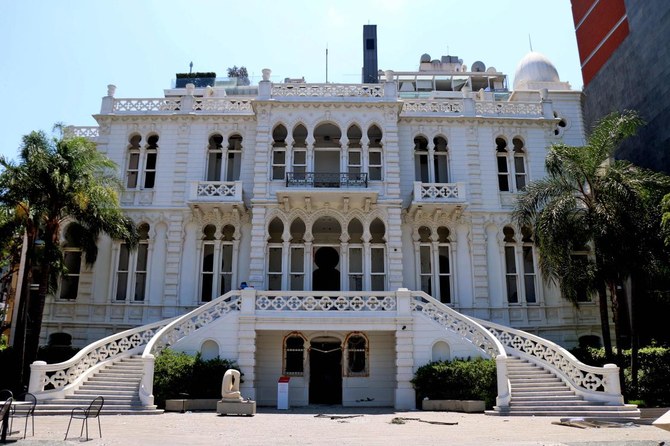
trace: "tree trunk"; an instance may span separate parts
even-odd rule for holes
[[[33,225],[29,223],[26,226],[26,235],[24,239],[26,246],[21,282],[21,288],[16,290],[16,293],[19,297],[19,305],[17,315],[17,320],[13,322],[15,324],[14,337],[12,340],[12,345],[20,361],[19,368],[19,382],[22,384],[28,384],[29,367],[25,367],[28,363],[26,359],[27,345],[27,334],[29,323],[29,310],[31,303],[31,286],[33,279],[33,269],[35,254],[34,244],[37,236],[37,232]]]
[[[631,280],[630,313],[631,350],[631,360],[630,364],[631,370],[631,389],[636,399],[638,396],[638,367],[639,338],[638,336],[635,317],[636,317],[635,306],[636,297],[646,294],[646,285],[638,286],[641,281],[634,274]]]
[[[606,359],[609,363],[614,362],[614,357],[613,353],[609,320],[608,300],[605,285],[603,284],[598,287],[598,296],[600,315],[602,334],[602,338]]]

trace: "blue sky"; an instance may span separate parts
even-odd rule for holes
[[[273,81],[304,76],[307,82],[325,82],[325,48],[329,49],[329,82],[359,83],[362,63],[362,25],[377,24],[379,68],[399,71],[416,70],[421,54],[428,53],[434,58],[449,54],[460,57],[468,67],[478,60],[508,74],[511,87],[516,64],[529,50],[529,34],[534,50],[546,55],[557,67],[561,80],[568,81],[576,89],[581,89],[582,81],[569,0],[490,0],[475,2],[444,0],[283,0],[279,1],[249,0],[244,1],[100,0],[0,0],[0,101],[0,154],[15,159],[22,136],[33,130],[50,130],[55,121],[73,125],[96,125],[91,115],[99,112],[101,97],[105,95],[107,84],[116,84],[116,97],[160,97],[164,88],[169,88],[176,72],[187,72],[192,60],[196,71],[214,71],[221,77],[231,65],[246,66],[251,75],[260,77],[261,69],[271,68]]]

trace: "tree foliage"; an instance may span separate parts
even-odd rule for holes
[[[612,354],[608,322],[607,295],[611,300],[616,332],[625,325],[622,314],[627,315],[625,284],[630,277],[639,279],[633,283],[634,287],[663,269],[668,257],[659,238],[660,203],[664,193],[670,192],[670,180],[665,175],[637,167],[628,162],[614,159],[614,152],[624,139],[635,134],[642,122],[635,112],[609,114],[596,125],[583,148],[558,143],[551,147],[546,159],[547,177],[530,183],[520,196],[513,214],[519,225],[527,225],[533,228],[539,253],[539,262],[545,278],[558,284],[564,297],[578,305],[579,292],[598,293],[603,327],[603,342],[610,358]],[[574,252],[587,250],[589,256],[576,256]]]
[[[238,68],[235,64],[234,66],[227,69],[227,74],[229,78],[237,78],[237,84],[243,86],[250,85],[250,81],[247,69],[243,65]]]
[[[15,338],[12,343],[23,359],[24,367],[34,359],[38,348],[44,304],[47,293],[56,290],[59,276],[66,272],[61,247],[62,224],[68,223],[69,244],[81,248],[87,264],[93,264],[97,256],[96,239],[102,234],[126,241],[131,247],[137,243],[137,233],[134,223],[121,212],[118,197],[121,184],[116,174],[116,164],[96,150],[95,144],[84,138],[68,136],[62,132],[63,126],[56,125],[56,136],[50,137],[41,131],[23,136],[18,163],[0,157],[0,208],[6,217],[0,220],[0,244],[16,239],[18,234],[23,234],[25,249],[23,286],[17,293],[19,304],[19,316]],[[40,286],[36,298],[29,293],[31,283]]]

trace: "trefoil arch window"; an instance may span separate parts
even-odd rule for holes
[[[146,222],[138,226],[139,240],[137,248],[132,252],[126,243],[121,243],[119,248],[116,277],[115,301],[127,301],[129,296],[133,296],[130,300],[140,302],[145,301],[148,269],[149,245],[149,234],[150,226]]]
[[[526,152],[523,140],[519,137],[512,138],[512,149],[510,152],[507,141],[504,137],[497,137],[495,141],[496,145],[496,156],[498,175],[498,180],[499,190],[505,192],[519,192],[524,190],[528,181],[527,177],[526,156]]]
[[[234,225],[224,225],[219,234],[215,225],[209,224],[203,228],[200,290],[200,301],[208,302],[217,297],[231,291],[235,281],[237,254]]]
[[[447,227],[441,226],[434,232],[428,226],[420,226],[415,237],[418,263],[417,269],[418,273],[418,280],[421,290],[444,303],[448,304],[452,303],[452,282],[450,232]]]
[[[65,242],[63,245],[63,262],[66,269],[65,274],[61,276],[58,295],[60,299],[73,300],[77,299],[79,285],[82,257],[82,250],[80,245],[76,239],[72,225],[69,225],[65,232]]]
[[[504,245],[505,271],[506,291],[508,303],[513,304],[525,303],[530,304],[536,304],[538,301],[536,281],[537,283],[534,249],[531,229],[523,227],[521,231],[520,238],[513,228],[509,226],[503,227]]]

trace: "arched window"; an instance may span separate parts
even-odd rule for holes
[[[371,291],[386,291],[386,264],[385,229],[384,223],[378,218],[375,218],[370,225],[370,232],[371,236],[370,245],[370,279],[371,283],[370,288]]]
[[[159,137],[155,134],[148,136],[145,158],[146,159],[144,169],[144,189],[151,189],[155,187],[158,146]]]
[[[139,224],[138,230],[139,236],[139,243],[135,251],[131,251],[126,243],[120,243],[117,266],[115,300],[118,301],[128,301],[128,296],[132,296],[132,301],[145,301],[148,266],[149,235],[150,227],[147,223]]]
[[[419,283],[421,290],[441,301],[443,303],[452,303],[452,295],[450,234],[449,229],[445,227],[438,227],[435,233],[426,226],[421,226],[418,230],[417,236],[418,266]]]
[[[383,167],[382,144],[382,131],[378,126],[372,125],[368,130],[367,134],[369,142],[368,143],[368,165],[369,179],[372,181],[379,181],[383,179]]]
[[[283,272],[282,268],[283,248],[283,236],[284,226],[282,221],[278,218],[274,218],[268,226],[267,263],[268,284],[266,289],[271,290],[282,290],[282,280]]]
[[[292,151],[293,163],[292,170],[296,179],[304,179],[304,175],[307,170],[307,144],[306,139],[308,134],[305,126],[299,123],[293,130],[293,142]]]
[[[225,170],[226,174],[224,180],[227,181],[237,181],[240,179],[240,175],[242,158],[242,136],[238,134],[234,134],[228,138],[226,166]]]
[[[274,128],[272,135],[273,139],[272,148],[272,155],[271,178],[273,180],[285,180],[286,164],[286,140],[288,133],[286,127],[280,124]]]
[[[438,341],[433,345],[432,350],[432,361],[447,361],[451,359],[450,350],[449,344],[443,341]]]
[[[368,341],[366,337],[359,333],[352,333],[345,339],[346,369],[346,376],[369,376],[368,363]]]
[[[139,169],[141,150],[141,135],[135,134],[129,138],[129,144],[127,149],[128,153],[128,164],[126,172],[126,189],[134,189],[138,187]]]
[[[73,226],[69,224],[65,231],[65,241],[63,244],[63,260],[66,270],[65,274],[61,276],[59,291],[58,295],[60,299],[73,300],[77,299],[81,267],[82,255],[81,246]]]
[[[300,333],[290,333],[284,340],[283,370],[283,374],[289,376],[303,376],[304,372],[305,353],[305,339]]]
[[[215,341],[210,339],[203,342],[200,351],[202,360],[206,360],[204,361],[215,359],[219,356],[219,344]]]
[[[223,159],[223,137],[219,134],[210,135],[208,146],[208,155],[207,172],[206,181],[221,181],[221,175]]]
[[[515,192],[519,192],[525,189],[527,182],[526,155],[523,139],[516,137],[512,139],[513,150],[509,152],[507,141],[504,137],[499,137],[495,139],[496,145],[496,154],[498,173],[498,182],[500,191]],[[512,174],[514,179],[512,182]]]
[[[349,127],[347,131],[348,146],[347,149],[347,165],[349,174],[360,174],[362,167],[362,148],[361,143],[362,133],[360,128],[354,124]]]
[[[290,230],[291,236],[290,257],[289,286],[291,290],[304,290],[305,268],[305,259],[304,236],[306,228],[304,223],[299,217],[291,223]]]
[[[520,240],[512,227],[506,225],[503,229],[504,241],[506,289],[508,303],[516,304],[524,302],[532,304],[537,303],[535,263],[534,258],[534,250],[531,230],[524,227],[521,232],[522,232]]]
[[[447,141],[442,135],[434,138],[433,143],[434,141],[433,161],[434,165],[434,183],[449,183],[448,160],[448,150]]]
[[[508,158],[507,141],[501,137],[495,138],[496,148],[496,155],[498,175],[498,183],[500,191],[510,191],[510,184],[509,173]]]
[[[234,281],[236,257],[235,242],[235,228],[231,225],[224,225],[219,237],[216,226],[212,224],[208,224],[203,228],[202,239],[202,247],[200,293],[200,300],[203,302],[208,302],[217,297],[226,293],[232,289]]]
[[[348,286],[350,291],[362,291],[363,289],[364,268],[363,257],[363,251],[364,247],[362,238],[363,232],[363,226],[359,220],[355,218],[349,222],[347,231],[349,235],[348,252],[348,266],[349,282]]]
[[[415,171],[415,181],[419,181],[423,183],[430,183],[429,165],[428,160],[428,140],[422,136],[418,136],[414,138]]]

